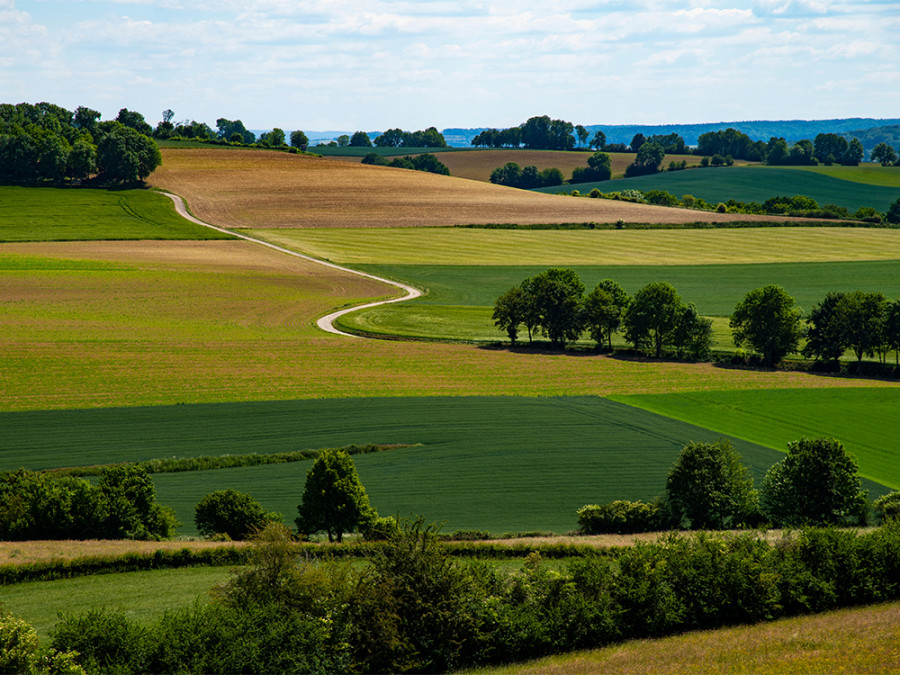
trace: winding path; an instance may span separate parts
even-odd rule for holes
[[[177,195],[167,192],[160,192],[172,200],[179,215],[190,221],[205,227],[249,241],[292,256],[337,270],[380,282],[396,287],[404,291],[405,295],[398,297],[345,308],[331,313],[318,319],[316,325],[324,331],[348,337],[359,338],[360,336],[342,331],[334,326],[334,321],[345,314],[363,309],[410,300],[421,296],[422,292],[415,287],[345,267],[319,259],[237,232],[216,226],[198,219],[188,213],[183,198]]]

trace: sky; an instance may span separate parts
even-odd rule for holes
[[[47,101],[71,109],[84,104],[111,120],[122,107],[141,112],[154,127],[166,108],[175,111],[175,121],[197,120],[215,127],[216,118],[241,119],[250,129],[365,130],[514,126],[535,115],[547,115],[577,124],[663,124],[762,120],[900,117],[900,2],[799,0],[728,1],[602,0],[407,0],[0,0],[0,103]]]

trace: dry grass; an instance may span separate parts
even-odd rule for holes
[[[876,606],[843,610],[813,616],[793,618],[770,623],[691,633],[657,640],[640,640],[602,649],[546,658],[531,663],[476,671],[485,674],[501,674],[582,675],[612,673],[623,675],[657,675],[699,673],[706,675],[751,673],[755,675],[865,673],[900,673],[900,602]]]
[[[283,153],[213,149],[163,149],[163,166],[152,175],[151,184],[184,196],[196,217],[221,226],[235,228],[359,227],[412,227],[494,223],[631,222],[679,223],[763,220],[767,217],[702,212],[604,200],[578,199],[530,192],[468,180],[394,168],[370,166],[327,158],[313,158]]]
[[[151,553],[158,550],[180,550],[185,548],[195,551],[228,547],[243,547],[245,542],[177,541],[164,541],[160,542],[117,540],[59,540],[55,541],[0,541],[0,565],[12,564],[19,565],[37,562],[68,560],[76,558],[99,556],[115,556],[130,553]]]
[[[547,536],[522,537],[491,540],[484,543],[513,546],[520,545],[534,546],[555,545],[590,546],[597,548],[608,548],[630,546],[640,542],[652,543],[671,534],[670,532],[647,532],[647,533],[587,535]],[[775,529],[751,533],[771,543],[781,540],[786,536],[793,536],[789,532]],[[733,530],[735,531],[685,532],[678,532],[679,536],[691,537],[700,534],[711,534],[715,536],[744,536],[751,532],[746,530]]]

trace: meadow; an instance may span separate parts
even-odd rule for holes
[[[738,201],[762,203],[771,197],[805,195],[812,198],[821,206],[832,204],[854,211],[863,206],[872,207],[884,213],[897,198],[897,170],[893,168],[869,167],[854,174],[859,167],[824,167],[816,171],[791,168],[754,166],[750,167],[725,167],[661,173],[653,175],[599,182],[585,183],[572,186],[584,194],[595,188],[605,193],[630,189],[641,191],[664,190],[678,197],[689,194],[714,204],[734,199]],[[537,188],[536,192],[554,193],[560,188]]]
[[[146,190],[113,190],[42,188],[31,188],[12,186],[0,186],[0,242],[99,240],[197,240],[232,239],[228,235],[194,224],[178,216],[170,199],[162,195]]]

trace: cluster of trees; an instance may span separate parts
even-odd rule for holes
[[[865,152],[862,143],[856,138],[852,138],[848,141],[844,136],[833,133],[819,133],[813,141],[802,139],[791,145],[782,137],[771,137],[768,142],[760,141],[753,141],[745,134],[732,128],[724,130],[704,133],[699,136],[698,143],[695,154],[707,156],[718,155],[727,158],[754,161],[764,161],[772,165],[813,165],[820,164],[831,165],[836,163],[849,166],[856,166],[864,158]]]
[[[171,539],[178,524],[172,510],[157,503],[154,484],[144,469],[132,466],[113,466],[102,469],[95,486],[83,478],[63,477],[22,469],[0,475],[0,540],[77,539]]]
[[[407,132],[398,128],[389,129],[375,138],[374,143],[376,147],[441,148],[448,147],[446,141],[441,133],[434,127],[429,127],[428,129],[411,132]],[[364,132],[357,132],[354,136],[358,143],[363,143],[362,137],[357,135]],[[351,138],[349,144],[353,144]]]
[[[587,167],[578,167],[573,170],[570,182],[573,183],[592,182],[609,180],[611,177],[611,157],[605,152],[597,151],[590,156],[587,161]]]
[[[79,107],[74,112],[49,103],[0,104],[0,182],[16,183],[81,181],[95,176],[101,182],[131,183],[144,180],[161,162],[161,155],[155,141],[148,135],[152,130],[140,114],[122,108],[116,120],[100,121],[101,113],[85,107]]]
[[[789,443],[786,457],[766,472],[761,491],[756,490],[751,474],[730,442],[722,440],[715,443],[691,442],[684,446],[669,473],[664,496],[651,503],[619,501],[601,505],[587,505],[578,511],[579,528],[585,533],[650,531],[676,528],[699,529],[732,529],[740,527],[756,527],[764,523],[781,527],[866,525],[870,509],[866,492],[862,490],[856,461],[838,440],[827,438],[801,440]],[[894,504],[900,497],[900,492],[880,498],[875,509],[882,520],[894,518]]]
[[[396,157],[389,159],[375,152],[370,152],[360,161],[363,164],[386,166],[422,171],[444,175],[450,175],[449,168],[439,160],[434,154],[426,153],[412,156]]]
[[[533,165],[521,167],[515,162],[508,162],[503,167],[499,167],[493,170],[490,176],[490,183],[524,189],[561,185],[564,181],[564,176],[558,168],[553,167],[542,170]]]
[[[505,332],[514,346],[521,326],[526,327],[530,342],[538,332],[549,338],[554,346],[562,348],[568,343],[578,340],[585,331],[601,346],[611,346],[613,334],[622,330],[626,340],[639,349],[651,349],[659,358],[665,349],[673,349],[679,357],[702,358],[709,354],[712,332],[711,321],[699,316],[693,304],[685,304],[672,286],[665,282],[652,283],[639,290],[632,299],[614,280],[603,280],[586,297],[584,285],[573,270],[551,268],[508,290],[496,300],[492,317],[496,326]]]
[[[871,161],[880,163],[883,166],[900,166],[900,158],[894,148],[885,142],[879,142],[873,149],[871,153]]]
[[[564,120],[552,119],[548,116],[533,116],[518,126],[503,130],[491,129],[486,130],[477,135],[471,142],[472,146],[493,147],[518,147],[523,146],[530,149],[571,150],[576,146],[575,136],[576,126]],[[578,125],[577,132],[582,143],[587,140],[588,133],[583,126]]]

